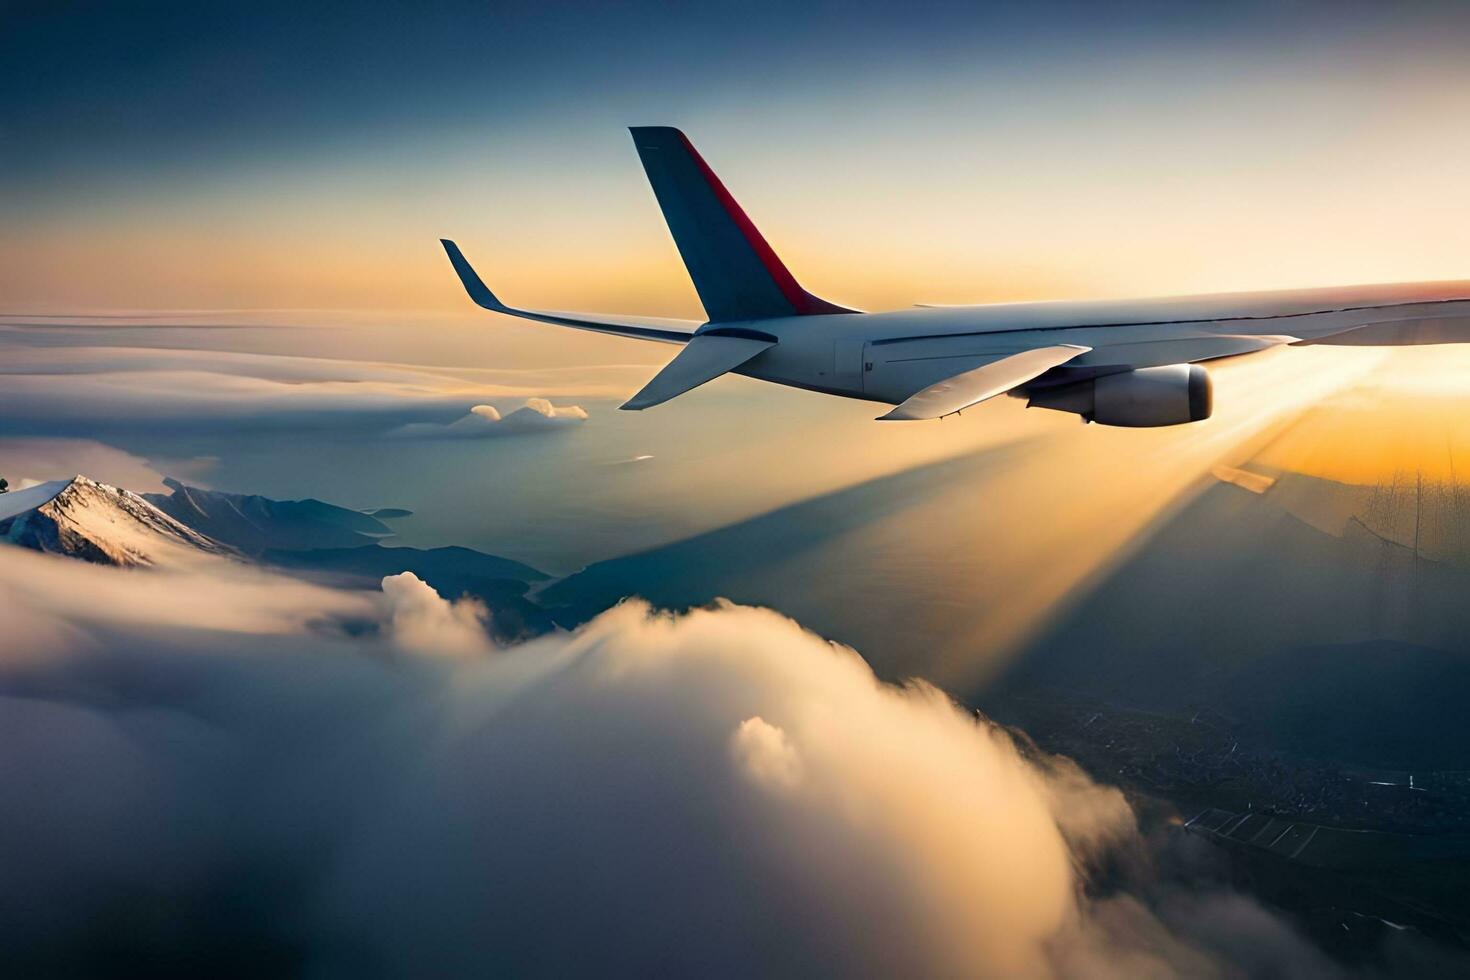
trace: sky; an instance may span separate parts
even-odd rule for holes
[[[1470,248],[1470,197],[1463,190],[1470,104],[1470,10],[1460,4],[1248,3],[1208,11],[1169,4],[700,4],[264,4],[4,4],[0,59],[0,304],[7,313],[259,309],[467,311],[436,242],[454,236],[501,294],[532,306],[702,316],[625,133],[630,124],[682,126],[800,278],[815,293],[868,309],[937,302],[1147,294],[1464,277]]]

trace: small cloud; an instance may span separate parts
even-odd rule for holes
[[[801,777],[801,759],[781,728],[774,726],[757,715],[743,721],[733,732],[730,743],[732,755],[739,771],[757,785],[774,790],[791,790],[799,784]]]
[[[488,617],[485,607],[477,601],[467,598],[452,602],[442,599],[435,590],[410,571],[383,578],[381,585],[393,639],[397,646],[407,652],[456,656],[471,656],[490,652],[493,648],[485,627]]]
[[[416,423],[400,426],[387,433],[391,438],[410,439],[446,439],[481,438],[558,429],[586,420],[589,416],[585,409],[578,405],[556,406],[544,398],[529,398],[524,406],[504,415],[493,405],[476,405],[464,416],[448,424]]]
[[[549,400],[542,398],[529,398],[525,407],[514,412],[511,417],[518,416],[529,412],[539,414],[548,419],[563,419],[586,420],[589,414],[584,409],[576,405],[557,407],[552,405]]]

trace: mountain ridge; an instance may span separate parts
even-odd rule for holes
[[[312,498],[282,501],[256,494],[236,494],[190,486],[170,477],[163,481],[171,492],[143,494],[143,499],[186,526],[248,554],[257,555],[272,549],[307,550],[319,548],[339,548],[370,544],[395,534],[379,517]],[[406,516],[409,512],[390,508],[384,516]]]
[[[64,555],[99,564],[127,567],[149,567],[174,564],[200,555],[235,557],[234,550],[185,525],[135,493],[79,475],[67,480],[53,481],[0,496],[0,540],[45,553]]]

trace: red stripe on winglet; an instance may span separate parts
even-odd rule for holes
[[[800,286],[750,219],[685,135],[679,131],[679,138],[718,200],[747,240],[766,270],[798,315],[819,315],[857,312],[813,296]]]

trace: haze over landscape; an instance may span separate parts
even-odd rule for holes
[[[436,240],[456,234],[507,296],[531,305],[703,317],[627,142],[628,124],[683,124],[812,289],[865,308],[1470,277],[1470,197],[1465,196],[1470,24],[1461,5],[1249,5],[1227,14],[1140,5],[710,8],[514,5],[189,7],[15,8],[0,49],[0,477],[0,771],[11,791],[0,811],[0,942],[30,975],[842,974],[949,976],[1452,976],[1470,964],[1470,742],[1462,732],[1470,632],[1470,347],[1294,348],[1214,364],[1215,415],[1190,426],[1119,430],[1000,398],[942,422],[875,424],[875,406],[727,376],[647,413],[616,411],[668,358],[667,348],[526,323],[470,308]]]

